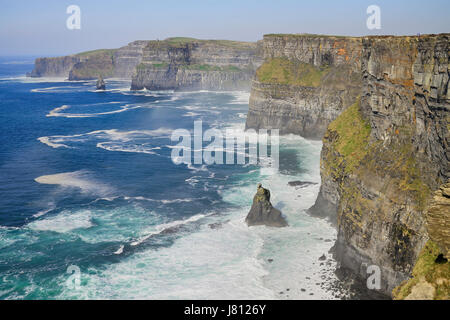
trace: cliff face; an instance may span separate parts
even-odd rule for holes
[[[74,56],[64,56],[66,57],[44,58],[37,58],[35,61],[35,67],[29,75],[31,77],[63,77],[67,78],[71,69],[72,69],[74,65],[80,61],[78,57]]]
[[[250,85],[256,69],[262,62],[262,49],[259,43],[255,43],[219,40],[200,40],[189,38],[171,38],[161,41],[136,41],[118,49],[106,49],[91,51],[64,57],[36,59],[34,69],[29,75],[33,77],[44,77],[48,76],[63,77],[73,80],[88,80],[97,79],[98,77],[132,79],[132,89],[137,90],[145,88],[151,90],[250,90]]]
[[[135,71],[136,67],[141,61],[144,47],[148,44],[148,41],[135,41],[130,43],[126,46],[120,48],[115,51],[113,56],[114,66],[114,72],[113,77],[116,78],[131,79]]]
[[[87,80],[96,79],[100,76],[104,77],[113,77],[117,78],[130,79],[141,59],[143,48],[147,45],[148,41],[136,41],[118,49],[103,49],[85,52],[73,55],[53,58],[36,58],[34,70],[29,74],[32,77],[63,77],[72,80]]]
[[[162,41],[150,41],[144,49],[142,60],[138,66],[132,80],[132,89],[137,90],[145,88],[151,90],[249,90],[251,80],[257,67],[261,64],[261,56],[258,44],[254,43],[216,40],[199,40],[187,38],[172,38]]]
[[[264,63],[258,70],[252,85],[248,116],[245,128],[275,128],[280,129],[281,134],[292,133],[301,135],[308,138],[321,139],[329,123],[333,120],[347,107],[352,104],[359,93],[361,84],[360,61],[362,43],[360,38],[349,38],[326,36],[304,35],[265,35],[263,41]]]
[[[324,138],[321,156],[321,189],[315,204],[310,210],[312,214],[329,218],[336,223],[339,235],[334,247],[334,254],[345,274],[349,271],[365,282],[368,276],[366,267],[377,264],[381,271],[381,293],[389,296],[397,285],[395,297],[412,299],[427,287],[427,295],[436,298],[448,297],[450,266],[448,262],[449,234],[448,218],[449,206],[449,144],[450,94],[448,90],[449,74],[449,34],[415,37],[375,37],[353,38],[305,35],[270,35],[263,37],[264,63],[257,71],[252,86],[246,128],[277,128],[283,133],[293,133],[312,138]]]
[[[363,77],[360,97],[331,124],[324,136],[321,163],[322,187],[312,212],[335,217],[338,225],[338,239],[335,245],[335,255],[342,267],[352,271],[363,279],[367,278],[366,269],[368,265],[378,265],[381,270],[381,292],[390,295],[393,288],[409,277],[423,247],[430,236],[441,241],[442,252],[448,245],[446,224],[436,227],[436,221],[444,221],[447,208],[430,201],[432,192],[449,179],[449,138],[450,98],[448,90],[449,70],[449,35],[434,36],[410,37],[371,37],[362,39],[361,72]],[[430,216],[428,227],[426,223],[426,211]]]

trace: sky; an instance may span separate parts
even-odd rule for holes
[[[273,33],[306,33],[355,36],[384,34],[399,35],[408,35],[450,32],[450,0],[324,0],[320,1],[314,0],[171,0],[69,0],[0,0],[0,56],[21,56],[32,55],[52,56],[63,55],[101,48],[117,48],[135,40],[163,39],[175,36],[184,36],[202,39],[223,39],[249,41],[261,40],[264,34]],[[381,29],[368,30],[366,23],[369,16],[366,11],[369,5],[376,5],[380,7]],[[65,24],[70,15],[65,12],[70,5],[78,5],[81,11],[80,29],[69,30]]]

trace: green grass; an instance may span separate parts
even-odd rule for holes
[[[184,65],[180,66],[181,68],[189,70],[209,71],[218,71],[233,72],[237,72],[241,71],[241,69],[235,66],[230,65],[228,66],[219,66],[204,64],[192,64],[188,65]]]
[[[155,47],[156,46],[184,47],[188,44],[196,43],[203,44],[211,44],[219,46],[223,46],[232,48],[237,49],[242,49],[247,50],[256,47],[254,42],[245,42],[229,40],[206,40],[187,37],[171,37],[164,40],[158,41],[150,41],[149,46]]]
[[[284,58],[274,58],[265,61],[261,67],[257,70],[256,74],[258,81],[265,83],[284,84],[311,87],[318,87],[321,85],[322,79],[329,71],[328,67],[319,68],[309,64],[291,60]]]
[[[421,281],[425,281],[431,284],[436,289],[434,299],[439,300],[446,300],[450,299],[450,262],[442,263],[436,263],[435,261],[440,252],[438,246],[430,240],[426,244],[419,255],[419,256],[412,272],[412,278],[404,282],[393,290],[393,297],[397,300],[403,300],[410,294],[414,286]]]
[[[265,34],[264,37],[287,37],[298,38],[302,37],[309,38],[359,38],[357,37],[346,36],[332,35],[314,34],[302,33],[298,33],[296,34]]]
[[[341,115],[329,125],[329,131],[335,131],[338,135],[337,141],[333,144],[335,149],[345,160],[346,166],[346,171],[352,171],[354,167],[356,167],[367,153],[369,137],[371,130],[370,124],[363,118],[360,112],[360,101],[359,97],[354,104],[341,113]]]
[[[95,55],[103,55],[101,54],[113,55],[116,50],[117,49],[97,49],[99,50],[94,50],[78,53],[77,56],[85,57]]]

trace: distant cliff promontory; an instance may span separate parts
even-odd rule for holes
[[[143,41],[136,41],[118,49],[101,49],[68,56],[51,58],[38,58],[35,62],[35,68],[29,75],[33,77],[64,77],[70,80],[91,80],[99,77],[110,78],[132,79],[132,89],[137,90],[145,88],[151,90],[249,90],[255,71],[262,63],[262,51],[259,43],[243,42],[223,40],[201,40],[190,38],[169,38],[165,40]]]

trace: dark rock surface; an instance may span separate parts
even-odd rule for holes
[[[289,187],[290,186],[299,187],[301,188],[306,187],[310,185],[314,185],[318,184],[314,182],[302,181],[292,181],[288,182]]]
[[[272,227],[284,227],[288,225],[286,221],[279,210],[273,207],[270,201],[270,190],[263,188],[259,183],[256,194],[254,197],[252,206],[246,218],[246,223],[250,226],[264,225]]]
[[[96,83],[96,89],[99,90],[104,90],[106,89],[106,85],[104,80],[100,75]]]

